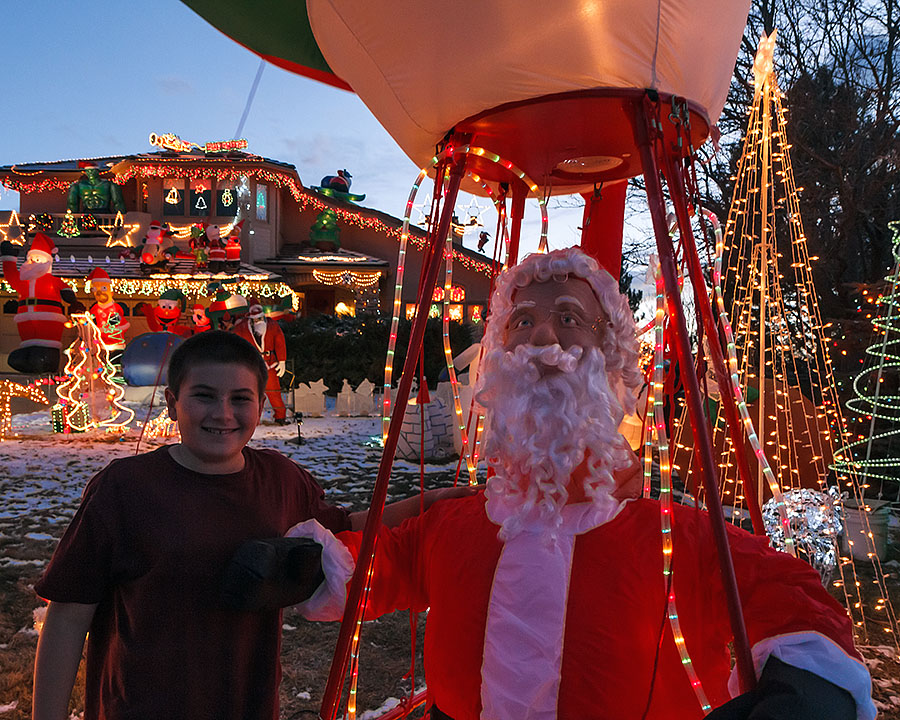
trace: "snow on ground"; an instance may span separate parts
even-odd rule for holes
[[[76,509],[84,487],[90,477],[113,459],[149,450],[175,440],[139,440],[140,430],[135,428],[121,439],[96,430],[85,433],[60,434],[52,432],[49,411],[13,415],[12,422],[14,436],[0,443],[0,567],[25,564],[44,565],[49,557],[24,556],[14,550],[22,538],[45,542],[51,548],[60,537]],[[268,405],[250,446],[278,450],[312,472],[324,489],[330,502],[358,509],[368,507],[381,455],[380,440],[381,420],[375,417],[348,418],[329,415],[319,418],[305,418],[299,429],[304,439],[303,444],[297,444],[298,426],[293,422],[285,426],[274,425]],[[387,502],[404,498],[419,491],[419,465],[398,460],[394,464]],[[445,464],[425,464],[425,487],[451,485],[456,472],[456,461]],[[157,416],[161,409],[132,404],[139,420]]]

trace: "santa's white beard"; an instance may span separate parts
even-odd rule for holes
[[[19,276],[21,280],[28,281],[35,279],[51,272],[53,263],[52,261],[32,262],[25,262],[19,269]]]
[[[584,482],[584,495],[596,505],[609,504],[614,487],[613,471],[628,465],[630,451],[618,430],[624,415],[621,403],[610,385],[605,366],[605,358],[598,348],[591,348],[585,353],[577,346],[565,351],[558,345],[543,347],[522,345],[509,352],[500,349],[487,353],[483,360],[477,400],[488,412],[488,432],[485,442],[485,457],[496,474],[488,480],[487,495],[503,496],[503,504],[516,506],[514,514],[503,522],[501,537],[506,540],[534,522],[551,530],[562,523],[562,510],[569,497],[568,487],[574,470],[588,457],[588,472]]]

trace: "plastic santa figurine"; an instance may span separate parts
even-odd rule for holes
[[[397,527],[379,529],[365,618],[402,608],[428,612],[425,646],[425,674],[432,719],[550,720],[576,718],[634,718],[690,720],[710,719],[861,720],[875,718],[870,675],[854,647],[852,626],[844,608],[827,593],[817,573],[803,561],[769,547],[768,540],[729,525],[726,533],[738,586],[758,684],[755,690],[741,692],[728,649],[733,637],[710,519],[703,509],[640,498],[640,466],[618,429],[641,384],[634,319],[614,279],[577,248],[531,255],[499,276],[485,333],[476,400],[488,411],[484,454],[490,470],[485,490],[436,504]],[[287,533],[310,536],[324,546],[325,582],[301,609],[311,619],[339,619],[343,613],[346,581],[360,550],[361,533],[341,533],[337,539],[312,520]],[[670,575],[663,576],[665,550],[674,552]],[[677,623],[671,621],[669,600],[677,597]],[[672,520],[664,546],[661,517]]]
[[[52,274],[54,256],[56,248],[51,239],[43,233],[38,233],[34,238],[21,267],[16,267],[19,247],[7,241],[0,244],[0,254],[4,279],[19,296],[15,322],[21,341],[19,347],[12,351],[7,360],[8,365],[19,372],[36,374],[57,372],[59,366],[62,334],[66,320],[63,301],[69,304],[69,312],[83,311],[83,306],[75,298],[74,292],[64,281]]]
[[[278,424],[286,424],[286,408],[281,395],[280,377],[286,372],[286,346],[283,332],[277,321],[266,317],[261,301],[257,298],[249,298],[248,303],[248,314],[234,326],[233,331],[255,345],[262,355],[268,368],[268,378],[265,393],[273,409],[274,420]]]
[[[125,333],[131,325],[125,320],[125,314],[122,306],[113,299],[111,287],[111,280],[106,271],[98,267],[93,270],[87,278],[86,289],[94,295],[95,302],[89,309],[100,332],[101,340],[109,352],[110,360],[114,362],[118,360],[125,348]]]

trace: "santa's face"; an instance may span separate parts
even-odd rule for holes
[[[91,290],[97,304],[102,307],[106,307],[112,304],[113,300],[110,281],[102,280],[95,280],[91,282]]]
[[[28,251],[25,261],[19,270],[20,278],[27,281],[37,278],[52,272],[53,262],[46,253],[34,251]]]
[[[600,346],[601,329],[605,321],[605,315],[595,294],[587,282],[575,277],[563,281],[551,280],[544,282],[534,282],[518,290],[513,297],[514,309],[508,321],[504,341],[504,349],[510,351],[521,345],[529,344],[540,347],[558,345],[565,351],[576,345],[585,349]]]
[[[248,320],[256,332],[262,334],[266,328],[266,318],[264,312],[260,306],[255,306],[248,311]]]

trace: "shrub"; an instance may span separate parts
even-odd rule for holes
[[[339,392],[345,379],[354,389],[366,378],[377,387],[383,385],[390,319],[380,315],[362,315],[355,317],[319,315],[306,318],[300,318],[282,325],[287,345],[288,369],[293,365],[294,384],[313,382],[323,378],[330,394]],[[428,320],[424,339],[424,371],[429,387],[434,388],[445,364],[442,340],[442,321],[438,318]],[[393,381],[395,387],[405,359],[411,328],[410,321],[400,320],[395,354]],[[471,331],[468,326],[452,320],[450,326],[451,353],[455,356],[472,343]]]

